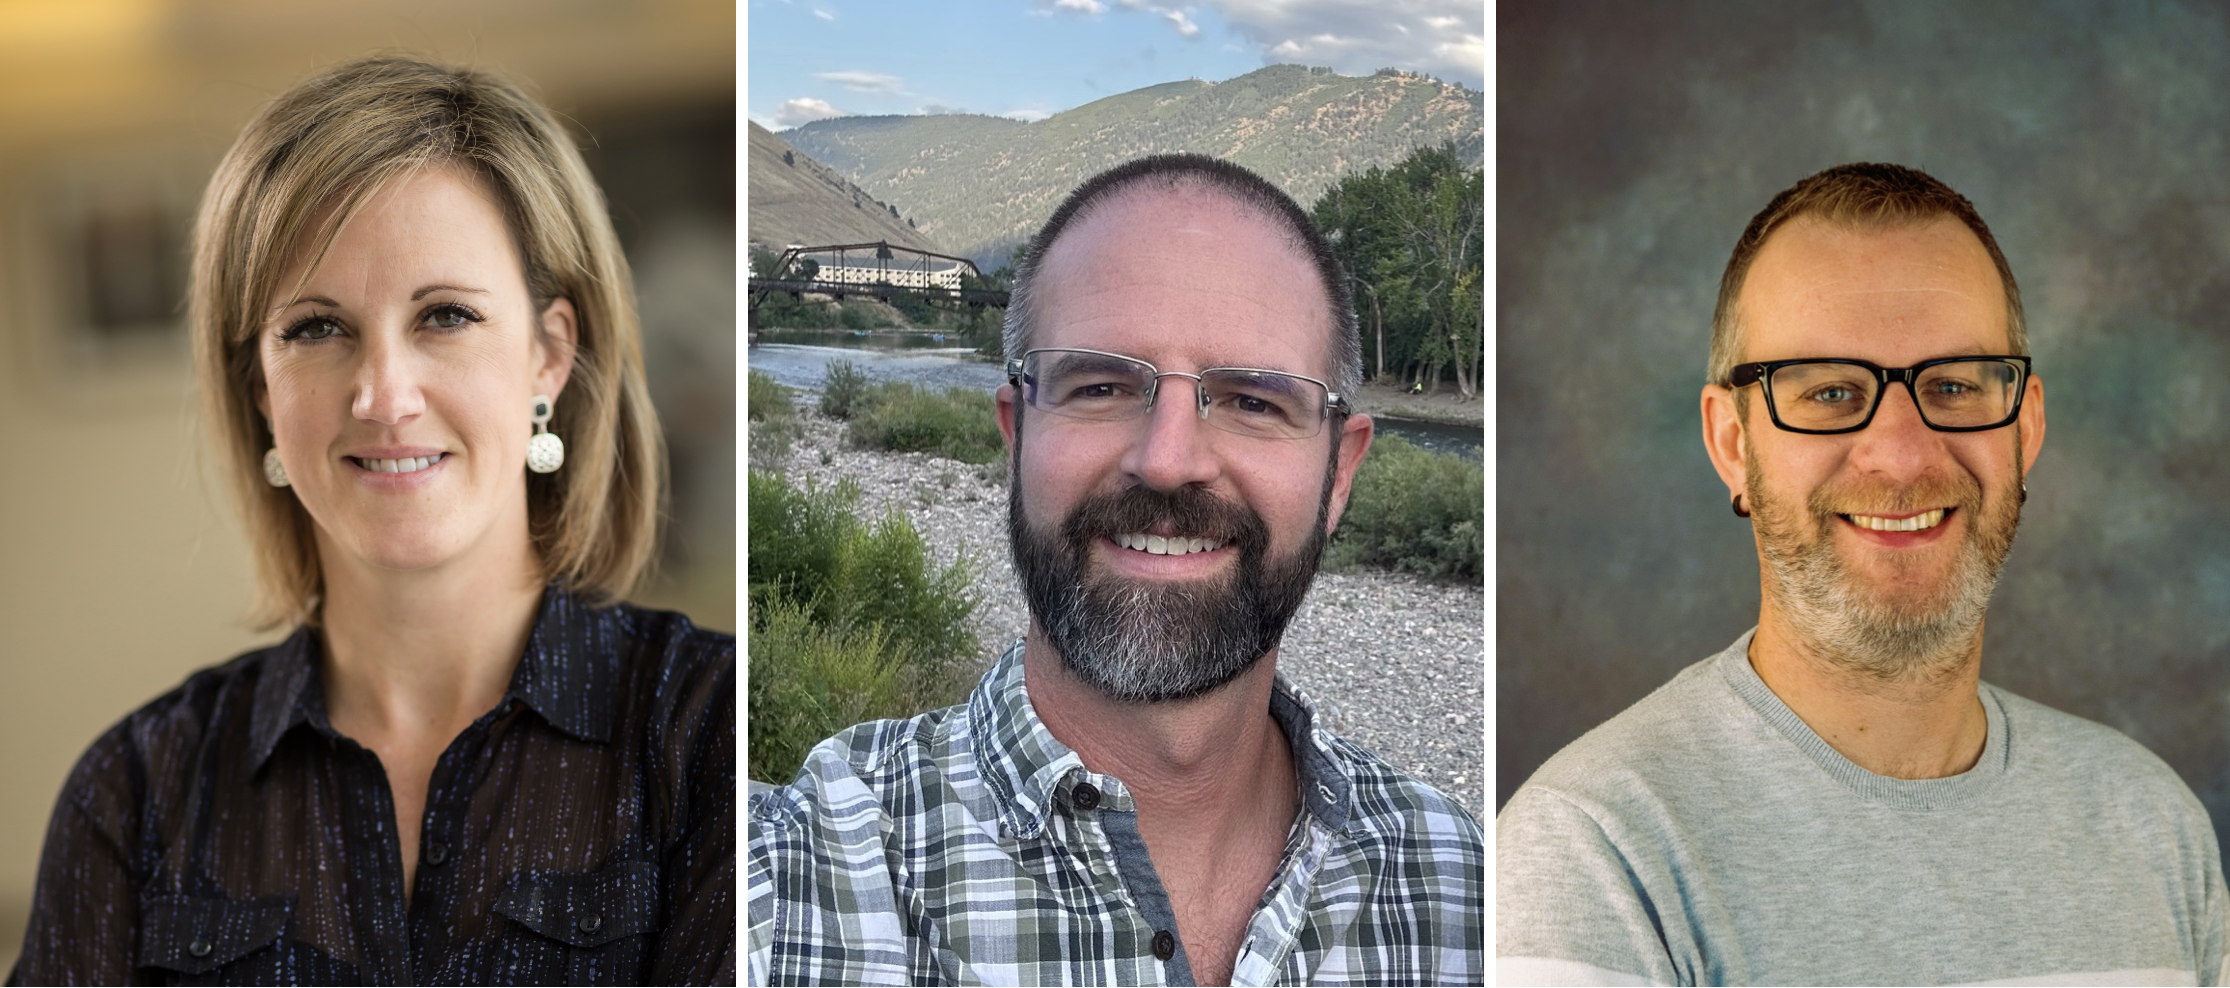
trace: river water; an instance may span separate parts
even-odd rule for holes
[[[934,388],[966,388],[990,391],[1006,381],[998,364],[976,358],[961,336],[947,335],[938,340],[933,333],[880,331],[860,335],[841,330],[761,330],[747,352],[747,366],[785,386],[818,391],[829,360],[846,359],[873,381],[896,380]],[[1483,431],[1479,426],[1447,424],[1380,416],[1373,418],[1380,435],[1392,434],[1437,452],[1458,454],[1477,463],[1482,457]]]

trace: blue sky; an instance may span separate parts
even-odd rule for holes
[[[747,10],[746,112],[763,126],[781,130],[822,116],[970,111],[1033,119],[1142,86],[1188,78],[1221,81],[1276,62],[1322,65],[1355,76],[1392,66],[1483,89],[1485,5],[1475,0],[946,0],[750,0]]]

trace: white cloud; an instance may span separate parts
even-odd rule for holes
[[[861,71],[832,71],[816,73],[816,78],[837,84],[854,92],[898,94],[903,92],[901,78],[891,74]]]
[[[1057,11],[1064,11],[1087,16],[1096,16],[1104,12],[1108,8],[1099,0],[1053,0],[1051,9]]]
[[[1202,31],[1189,14],[1196,4],[1182,4],[1174,5],[1161,3],[1154,0],[1115,0],[1124,9],[1149,13],[1168,21],[1180,36],[1189,39],[1197,37]],[[1093,3],[1095,7],[1104,7],[1096,0],[1084,0]]]
[[[1046,111],[1034,109],[1014,109],[996,115],[1029,123],[1047,119],[1051,114]]]
[[[815,120],[843,116],[846,112],[825,101],[808,97],[788,100],[782,103],[775,112],[774,119],[779,128],[790,128]]]
[[[1375,0],[1367,3],[1354,0],[1201,0],[1187,8],[1206,7],[1215,10],[1234,32],[1254,43],[1269,61],[1287,61],[1327,66],[1348,74],[1364,74],[1386,67],[1423,72],[1483,89],[1485,62],[1485,7],[1474,0]]]
[[[812,11],[814,16],[825,21],[832,22],[837,19],[834,13],[824,8],[816,7]]]

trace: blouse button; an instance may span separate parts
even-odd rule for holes
[[[449,854],[448,849],[444,843],[435,842],[428,846],[425,853],[425,862],[432,866],[439,866],[445,863]]]
[[[1174,936],[1169,932],[1165,930],[1156,932],[1153,939],[1152,949],[1156,957],[1164,962],[1169,960],[1174,956],[1175,943]]]
[[[212,951],[214,946],[205,939],[195,939],[187,948],[190,955],[197,958],[207,957]]]
[[[1094,810],[1100,801],[1101,794],[1095,787],[1088,783],[1080,783],[1073,788],[1071,795],[1072,803],[1078,810],[1087,811]]]
[[[577,926],[582,932],[592,934],[599,930],[603,924],[600,914],[591,913],[579,920]]]

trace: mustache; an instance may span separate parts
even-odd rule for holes
[[[1814,515],[1823,520],[1832,515],[1853,514],[1876,514],[1901,515],[1942,507],[1961,509],[1978,509],[1984,497],[1979,482],[1970,475],[1951,476],[1928,474],[1902,485],[1876,480],[1857,479],[1842,483],[1826,485],[1814,490],[1807,499],[1807,506]]]
[[[1240,547],[1244,553],[1259,553],[1268,543],[1267,529],[1259,514],[1214,494],[1203,487],[1187,486],[1164,492],[1135,485],[1115,492],[1093,495],[1080,502],[1063,523],[1063,537],[1078,546],[1094,538],[1141,532],[1161,525],[1180,535],[1226,542]]]

